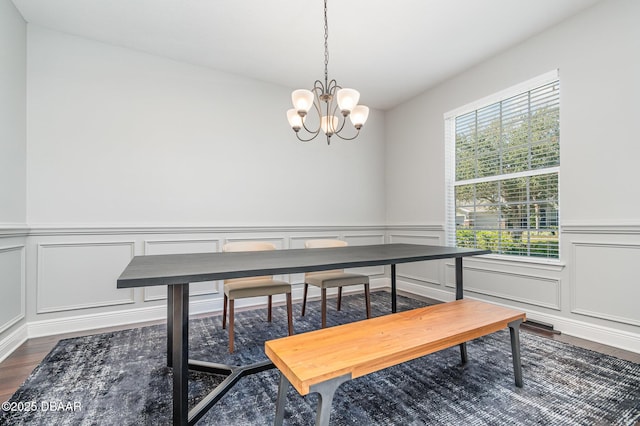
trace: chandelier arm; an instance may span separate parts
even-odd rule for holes
[[[312,91],[315,92],[316,90],[320,90],[320,94],[323,94],[325,91],[325,85],[322,81],[318,80],[316,80],[313,87]]]
[[[313,135],[309,138],[308,139],[302,138],[298,132],[295,133],[298,140],[302,141],[303,142],[308,142],[314,139],[318,136],[319,132],[320,131],[313,133],[309,133]]]
[[[320,124],[316,130],[312,130],[308,128],[303,119],[302,123],[302,127],[307,133],[317,135],[321,129],[321,128]]]
[[[339,120],[341,120],[341,124],[338,129],[334,129],[334,134],[337,134],[341,132],[344,128],[345,124],[347,120],[347,117],[342,115],[341,112],[337,115],[336,116],[337,111],[338,113],[339,107],[336,100],[336,103],[331,105],[332,109],[331,114],[332,115],[339,117]]]
[[[342,122],[339,128],[335,130],[335,134],[339,134],[344,128],[346,121],[346,117],[342,117],[341,120]]]
[[[341,139],[344,140],[353,140],[359,136],[360,130],[356,129],[357,131],[357,133],[352,137],[344,137],[340,134],[338,133],[333,134],[336,135]]]
[[[327,93],[329,93],[333,96],[335,96],[337,94],[337,90],[341,89],[342,87],[338,85],[336,80],[334,79],[333,79],[327,83]]]
[[[305,131],[309,134],[314,135],[310,138],[312,139],[316,137],[319,133],[321,129],[320,126],[316,131],[308,129],[304,124],[303,122],[303,127]],[[300,132],[296,132],[297,135]]]
[[[319,125],[317,130],[313,131],[315,130],[308,129],[305,123],[303,121],[303,127],[306,132],[313,135],[313,136],[311,139],[315,138],[319,133],[321,129],[321,126]]]
[[[315,110],[318,115],[318,126],[316,130],[312,130],[307,127],[304,120],[302,120],[302,126],[309,134],[313,134],[313,137],[311,139],[315,138],[319,133],[321,129],[321,121],[320,119],[322,115],[321,111],[321,107],[319,97],[320,99],[319,93],[322,94],[324,90],[322,83],[317,79],[312,90],[314,94],[314,100],[313,105]]]

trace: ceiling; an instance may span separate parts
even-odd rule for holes
[[[323,3],[319,0],[12,0],[27,22],[64,32],[261,80],[292,88],[311,88],[315,80],[324,78]],[[329,39],[329,78],[335,78],[342,87],[354,87],[361,92],[361,103],[380,109],[388,109],[479,62],[530,37],[594,4],[599,0],[393,0],[329,0],[328,9]]]

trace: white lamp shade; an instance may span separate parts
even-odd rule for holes
[[[323,116],[321,119],[321,127],[323,131],[326,135],[330,136],[334,134],[337,128],[339,122],[339,118],[336,116]]]
[[[303,122],[303,118],[297,113],[296,109],[289,109],[287,112],[287,116],[289,123],[294,130],[299,130],[302,126]]]
[[[314,96],[312,92],[308,90],[304,89],[299,89],[292,92],[292,100],[294,108],[299,112],[304,112],[305,114],[309,111],[313,104],[313,100]]]
[[[362,105],[358,105],[354,107],[350,115],[350,119],[354,126],[359,129],[364,125],[368,117],[369,113],[369,107]]]
[[[337,91],[337,99],[338,105],[341,111],[346,111],[351,112],[358,103],[360,95],[358,91],[348,88],[344,88]]]

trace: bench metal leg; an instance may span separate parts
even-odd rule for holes
[[[316,420],[316,426],[328,426],[330,417],[333,397],[338,387],[345,382],[351,380],[351,374],[348,374],[314,385],[310,387],[310,393],[318,393],[318,402]],[[282,426],[284,418],[284,410],[286,403],[287,393],[290,383],[284,374],[281,373],[277,399],[276,404],[276,414],[274,424],[276,426]]]
[[[523,384],[521,361],[520,352],[520,346],[519,331],[522,320],[517,320],[508,324],[510,331],[511,342],[512,350],[512,356],[516,386],[522,388]]]
[[[278,394],[276,404],[276,414],[274,424],[276,426],[280,426],[283,424],[284,416],[284,410],[286,403],[286,399],[287,393],[290,383],[284,374],[280,373],[280,381],[278,390]]]
[[[463,365],[467,363],[468,362],[468,358],[466,342],[459,345],[461,356],[461,361]]]
[[[331,412],[332,401],[336,390],[344,382],[351,380],[351,374],[346,374],[321,383],[319,383],[310,387],[310,392],[318,392],[318,405],[315,426],[328,426]]]

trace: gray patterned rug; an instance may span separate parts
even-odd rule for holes
[[[506,330],[468,343],[469,363],[461,367],[459,349],[452,348],[345,383],[335,394],[331,424],[342,425],[634,425],[640,418],[640,365],[523,332],[521,336],[524,388],[515,388],[510,353],[509,334]],[[171,372],[165,365],[165,326],[153,326],[60,341],[0,412],[0,425],[167,425],[171,418]],[[190,320],[190,358],[242,365],[266,359],[263,350],[264,340],[286,335],[286,312],[283,306],[274,309],[273,324],[265,322],[266,312],[261,310],[238,313],[236,323],[236,354],[227,354],[227,338],[219,316]],[[200,420],[199,425],[267,425],[273,423],[278,380],[277,369],[244,378]],[[311,425],[315,417],[316,395],[302,397],[290,388],[284,424]],[[336,312],[332,302],[328,314],[329,326],[362,319],[364,315],[362,295],[344,297],[342,312]],[[190,372],[190,405],[194,403],[223,379],[219,377]],[[299,317],[300,305],[295,305],[294,325],[297,333],[314,329],[320,325],[319,302],[311,302],[306,317]],[[390,312],[389,293],[372,293],[372,314],[381,315]],[[398,310],[404,310],[424,305],[416,300],[398,297]]]

